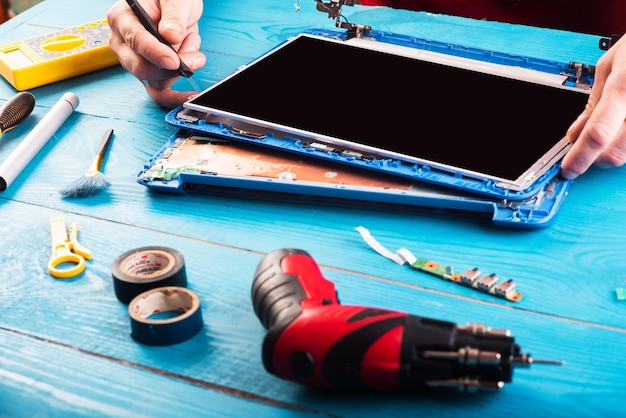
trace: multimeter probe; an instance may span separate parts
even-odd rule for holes
[[[472,323],[462,327],[450,322],[416,316],[401,312],[371,307],[340,305],[334,284],[323,277],[317,264],[305,251],[294,249],[281,249],[266,255],[256,269],[251,293],[254,311],[261,322],[268,330],[263,342],[262,353],[263,364],[267,371],[281,378],[308,385],[334,389],[417,390],[432,387],[451,387],[463,390],[482,389],[499,389],[506,383],[511,382],[514,368],[527,367],[534,363],[561,365],[561,361],[535,360],[528,354],[523,353],[508,330],[499,330]]]

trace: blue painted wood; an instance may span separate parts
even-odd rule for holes
[[[140,364],[125,363],[118,359],[106,358],[91,352],[82,352],[76,348],[61,345],[12,332],[4,332],[0,344],[0,378],[2,382],[0,395],[1,415],[8,417],[31,416],[62,417],[73,416],[91,417],[118,416],[170,417],[175,416],[206,416],[219,417],[230,416],[234,413],[243,417],[276,414],[276,406],[243,398],[234,391],[223,388],[217,388],[157,369],[150,369]],[[295,416],[317,416],[318,412],[292,408],[288,414]]]
[[[151,104],[139,82],[117,67],[32,90],[38,101],[33,115],[19,127],[0,137],[0,160],[7,155],[65,91],[76,91],[82,104],[7,191],[0,193],[0,379],[0,415],[16,416],[187,415],[226,416],[324,414],[343,416],[475,416],[508,415],[596,416],[622,413],[626,368],[620,360],[626,343],[624,303],[616,300],[613,289],[626,286],[624,255],[626,248],[624,169],[594,169],[575,181],[564,206],[551,227],[535,231],[506,230],[469,222],[363,208],[342,208],[309,205],[305,200],[284,203],[212,196],[175,196],[150,192],[134,181],[141,167],[175,130],[163,122],[166,110]],[[254,270],[264,254],[282,247],[304,248],[316,258],[327,278],[335,282],[343,303],[377,306],[460,323],[481,322],[493,327],[510,329],[524,349],[538,358],[565,359],[565,367],[537,366],[516,371],[514,381],[497,394],[442,393],[429,396],[382,394],[363,396],[313,391],[266,374],[259,359],[264,330],[251,309],[249,290]],[[199,336],[172,347],[145,347],[131,340],[126,308],[114,298],[110,268],[117,256],[130,249],[148,245],[166,245],[180,250],[185,256],[190,287],[200,295],[205,326]],[[350,20],[387,30],[448,42],[562,61],[573,59],[593,64],[598,58],[597,37],[437,15],[377,8],[356,7],[343,9]],[[243,5],[228,0],[207,5],[202,21],[204,50],[208,65],[197,76],[207,87],[295,32],[312,27],[334,28],[333,21],[315,10],[314,2],[301,2],[302,10],[296,14],[290,2],[275,0]],[[417,255],[460,269],[474,266],[516,281],[525,298],[519,304],[503,301],[394,264],[371,251],[353,228],[363,224],[391,251],[405,246]],[[0,27],[3,43],[104,17],[110,2],[47,0]],[[95,254],[83,276],[67,281],[55,280],[44,271],[50,254],[49,219],[57,215],[79,223],[79,240]],[[61,199],[57,189],[84,173],[106,128],[114,128],[115,136],[103,170],[111,186],[100,194],[84,199]],[[15,94],[7,83],[0,82],[1,102]]]

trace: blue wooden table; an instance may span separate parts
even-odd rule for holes
[[[626,302],[616,298],[616,288],[626,287],[626,169],[592,169],[574,182],[564,206],[550,227],[532,231],[510,230],[476,223],[405,213],[211,196],[158,194],[136,183],[137,172],[175,130],[164,122],[165,112],[149,100],[140,83],[118,66],[32,90],[38,102],[31,118],[0,138],[0,160],[4,160],[64,92],[71,91],[79,96],[81,105],[8,189],[0,194],[0,416],[441,416],[623,416],[626,387]],[[255,268],[266,253],[285,247],[304,248],[318,261],[325,276],[337,286],[342,303],[375,306],[459,323],[480,322],[494,328],[510,329],[524,350],[539,358],[565,360],[565,366],[538,366],[516,370],[513,382],[497,393],[373,394],[364,395],[321,392],[279,379],[263,370],[260,345],[266,332],[251,309],[250,288]],[[115,298],[110,268],[118,255],[135,248],[155,245],[172,247],[184,254],[189,286],[201,298],[204,327],[196,337],[177,345],[158,347],[142,345],[131,339],[127,307]],[[601,54],[594,36],[381,8],[346,7],[343,12],[352,22],[369,24],[374,28],[458,44],[561,61],[595,63]],[[302,0],[298,14],[290,1],[239,2],[226,0],[207,4],[201,25],[207,65],[196,77],[202,88],[210,85],[296,32],[313,27],[334,29],[334,22],[315,10],[315,2]],[[406,247],[419,256],[460,268],[474,266],[516,281],[525,298],[512,303],[397,265],[372,252],[354,229],[361,224],[391,250]],[[0,27],[2,44],[105,17],[110,1],[47,0]],[[60,216],[79,225],[79,241],[94,253],[84,273],[71,280],[53,279],[45,269],[51,253],[49,219]],[[83,175],[106,128],[116,131],[103,173],[112,185],[101,193],[84,199],[62,199],[58,188]],[[15,94],[14,88],[0,79],[0,104]]]

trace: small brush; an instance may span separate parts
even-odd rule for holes
[[[100,171],[101,165],[110,143],[113,133],[113,129],[107,129],[104,134],[100,143],[99,148],[88,170],[82,177],[77,179],[70,183],[59,191],[63,197],[83,197],[95,193],[109,185],[109,183]]]

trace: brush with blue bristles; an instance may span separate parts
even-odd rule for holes
[[[88,170],[83,176],[70,183],[58,192],[64,197],[83,197],[95,193],[109,185],[109,183],[101,171],[102,162],[107,151],[112,138],[113,133],[113,129],[107,129],[104,134],[101,141],[97,152]]]

